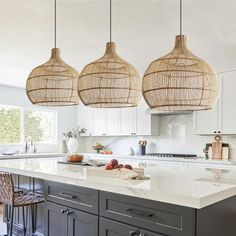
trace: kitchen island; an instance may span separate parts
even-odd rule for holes
[[[84,236],[112,236],[117,235],[124,236],[128,235],[153,236],[207,236],[211,235],[218,236],[236,236],[236,228],[233,222],[236,216],[236,167],[226,169],[214,166],[199,166],[183,163],[168,163],[158,162],[145,165],[145,175],[151,176],[149,180],[126,180],[108,177],[105,170],[100,166],[101,171],[97,171],[98,167],[88,167],[62,164],[58,163],[58,158],[42,159],[32,159],[0,160],[0,171],[12,173],[14,176],[15,184],[19,187],[44,194],[46,201],[38,210],[37,231],[36,235],[55,236],[75,235]],[[18,213],[15,222],[15,232],[21,234],[21,224],[20,213]],[[132,165],[137,166],[144,164],[133,160]]]

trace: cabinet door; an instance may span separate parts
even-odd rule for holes
[[[113,108],[115,109],[107,109],[107,126],[106,124],[107,131],[106,129],[106,134],[111,136],[114,135],[118,135],[119,133],[119,109],[117,109]]]
[[[140,230],[140,235],[138,236],[163,236],[160,234],[151,232],[144,230]]]
[[[94,116],[93,125],[94,129],[93,131],[93,135],[96,136],[106,135],[106,113],[107,115],[106,109],[101,109],[103,108],[97,109],[94,108]]]
[[[139,236],[139,229],[135,227],[128,225],[120,223],[110,220],[102,218],[100,218],[99,229],[99,235],[102,236]]]
[[[54,204],[55,203],[46,202],[45,205],[45,236],[66,236],[67,234],[67,217],[66,213],[62,213],[62,210],[65,210],[66,208],[60,205]]]
[[[98,217],[91,214],[79,211],[69,209],[68,220],[68,236],[98,236]]]
[[[231,72],[229,73],[225,73],[222,77],[222,103],[221,101],[222,111],[220,115],[221,117],[220,127],[221,133],[226,134],[236,134],[236,108],[235,110],[236,104],[236,95],[235,91],[236,85],[236,72]]]
[[[202,135],[213,134],[217,133],[218,129],[218,103],[215,105],[213,109],[205,111],[198,111],[193,113],[193,130],[194,134],[198,134]]]
[[[82,104],[81,103],[78,109],[77,116],[77,125],[81,128],[86,128],[87,130],[85,136],[90,135],[88,136],[93,135],[94,129],[94,110],[91,108],[86,107]]]
[[[137,124],[136,120],[137,114],[137,109],[135,108],[123,108],[121,109],[120,110],[120,130],[119,134],[122,135],[135,135],[136,133],[136,128]]]

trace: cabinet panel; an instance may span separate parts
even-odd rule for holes
[[[95,213],[93,214],[98,214],[98,190],[92,189],[91,188],[79,187],[65,184],[57,183],[58,182],[45,181],[45,198],[50,201],[64,205],[68,207],[73,207],[73,208],[88,212]]]
[[[90,214],[86,213],[80,211],[70,210],[70,213],[68,217],[68,236],[98,236],[98,217]]]
[[[109,218],[114,220],[146,229],[166,235],[175,236],[194,236],[194,232],[195,216],[194,210],[190,208],[154,201],[133,197],[101,191],[100,194],[100,215],[104,217]]]
[[[102,236],[139,236],[139,229],[135,227],[128,225],[120,223],[110,220],[102,218],[100,218],[99,225],[99,235]]]
[[[109,135],[118,135],[119,133],[119,109],[107,109],[107,117],[106,134]]]
[[[194,125],[193,129],[194,134],[203,134],[201,135],[213,134],[217,133],[218,129],[218,104],[215,104],[214,108],[210,110],[204,111],[198,111],[193,113],[193,125]]]
[[[106,116],[107,112],[106,109],[95,109],[94,107],[94,116],[93,125],[94,129],[93,130],[93,135],[96,136],[96,135],[99,136],[106,135]]]
[[[236,108],[236,95],[235,91],[236,85],[236,72],[229,72],[231,73],[227,73],[222,76],[222,102],[221,100],[222,111],[220,115],[221,120],[220,125],[221,133],[228,134],[236,134],[236,111],[235,106]]]
[[[135,108],[123,108],[121,109],[120,110],[120,135],[132,135],[136,134],[136,130],[137,122],[136,118],[137,116],[137,109]]]
[[[65,207],[52,203],[46,202],[44,206],[45,206],[45,236],[66,236],[67,234],[67,215],[61,212]]]
[[[80,128],[86,128],[87,130],[86,134],[84,134],[84,136],[91,135],[93,135],[94,129],[94,110],[91,108],[86,107],[81,103],[78,108],[77,117],[77,123]]]

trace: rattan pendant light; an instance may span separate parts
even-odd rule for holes
[[[78,76],[78,72],[72,67],[66,64],[60,57],[60,53],[59,48],[56,47],[56,0],[54,0],[55,5],[55,46],[52,50],[51,56],[50,60],[43,64],[33,69],[29,76],[27,80],[26,87],[26,91],[29,98],[32,104],[46,106],[64,106],[79,105],[79,98],[77,92]]]
[[[154,109],[161,112],[166,112],[171,111],[175,112],[184,111],[207,110],[212,108],[218,96],[219,88],[218,79],[215,72],[213,70],[207,63],[192,53],[188,48],[185,35],[182,35],[182,0],[180,0],[180,35],[176,36],[176,39],[174,49],[166,55],[152,62],[147,69],[144,75],[142,87],[142,92],[145,99],[150,108]]]
[[[138,73],[134,67],[130,64],[119,57],[116,51],[116,44],[112,40],[112,30],[111,26],[112,12],[112,4],[111,0],[110,1],[110,42],[108,42],[106,46],[106,50],[104,56],[97,60],[85,66],[85,67],[80,74],[78,82],[78,93],[83,103],[87,106],[101,108],[119,108],[132,107],[137,106],[139,101],[141,97],[141,79]]]

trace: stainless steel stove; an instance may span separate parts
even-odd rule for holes
[[[197,157],[197,155],[193,154],[183,154],[167,153],[148,153],[145,155],[150,156],[165,158],[177,158],[192,159],[196,159]]]

